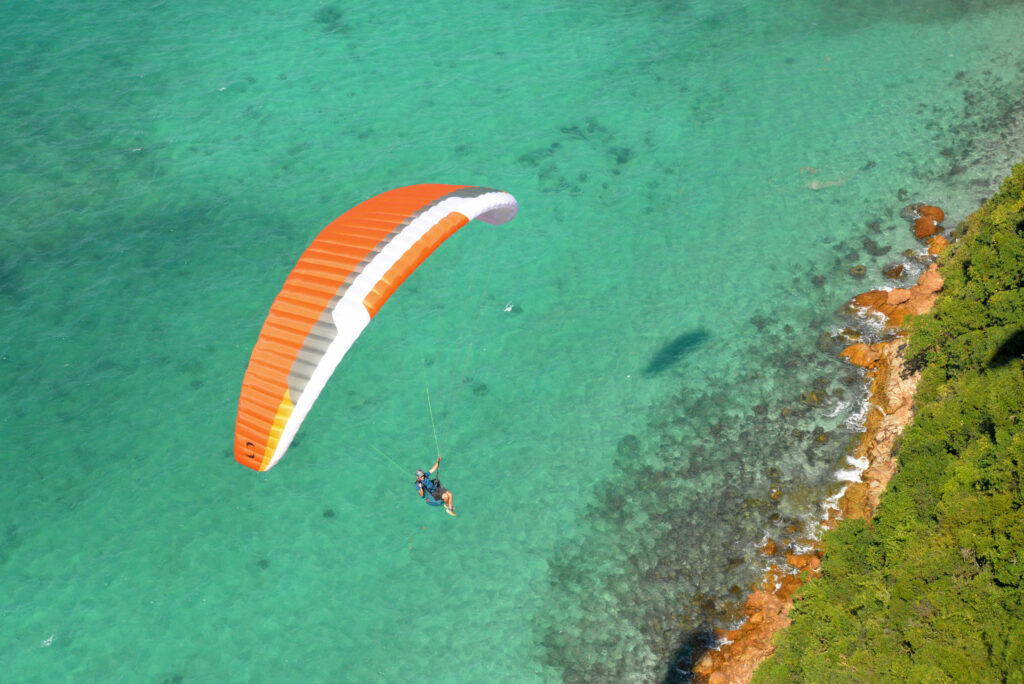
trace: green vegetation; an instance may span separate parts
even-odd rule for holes
[[[1004,181],[1001,191],[957,229],[960,237],[939,263],[946,287],[931,313],[909,321],[908,358],[924,367],[916,398],[917,414],[898,447],[900,470],[891,481],[873,522],[847,521],[824,538],[823,576],[802,587],[793,610],[794,624],[777,638],[778,651],[757,670],[754,682],[1024,682],[1024,370],[1024,162]]]

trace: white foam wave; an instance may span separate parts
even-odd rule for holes
[[[827,417],[832,418],[836,417],[844,412],[853,406],[854,401],[846,401],[848,402],[839,401],[835,406],[827,415]]]

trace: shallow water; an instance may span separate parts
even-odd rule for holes
[[[854,293],[887,283],[880,270],[917,245],[898,210],[914,200],[941,204],[954,223],[979,204],[1024,150],[1024,57],[1016,50],[1024,9],[1010,2],[877,3],[852,10],[841,3],[648,2],[632,4],[482,3],[262,4],[66,3],[0,5],[0,231],[0,391],[7,409],[0,421],[0,656],[8,681],[408,681],[426,670],[438,681],[671,681],[679,644],[707,627],[726,624],[765,562],[755,551],[764,535],[797,541],[838,482],[863,396],[859,373],[835,359],[836,342],[823,335],[851,323],[835,312]],[[417,182],[481,183],[516,194],[521,214],[501,229],[475,223],[452,238],[393,297],[338,370],[281,466],[259,475],[234,463],[230,450],[239,385],[258,328],[287,271],[317,231],[348,207],[386,188]],[[415,500],[411,472],[434,460],[432,408],[445,461],[440,474],[456,498],[456,520]]]

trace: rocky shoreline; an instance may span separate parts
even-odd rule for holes
[[[931,263],[913,287],[869,291],[856,296],[847,305],[851,313],[884,316],[886,328],[894,333],[890,339],[870,344],[859,342],[855,331],[844,331],[850,342],[839,354],[853,364],[866,369],[869,382],[869,403],[863,433],[852,455],[857,462],[865,465],[858,480],[848,485],[834,506],[830,505],[821,523],[823,529],[833,529],[841,519],[858,518],[870,520],[889,481],[897,468],[894,446],[903,429],[913,419],[913,398],[920,376],[920,370],[910,368],[902,353],[907,338],[900,327],[907,315],[926,313],[932,306],[944,284],[935,263]],[[820,574],[821,557],[825,550],[817,539],[808,539],[808,548],[785,554],[785,566],[774,565],[769,568],[761,585],[748,596],[743,612],[748,618],[737,630],[715,630],[719,647],[704,654],[691,670],[698,680],[712,684],[745,684],[750,681],[757,666],[774,652],[773,638],[778,631],[788,627],[796,588]],[[924,205],[914,205],[904,210],[904,218],[911,222],[917,239],[928,239],[928,255],[935,258],[948,244],[948,240],[938,233],[943,216],[941,209]],[[769,538],[761,551],[769,557],[778,554],[776,543]]]

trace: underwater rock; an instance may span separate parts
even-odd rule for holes
[[[891,246],[882,246],[874,240],[870,238],[866,238],[862,241],[866,251],[872,256],[883,256],[891,251]]]
[[[617,453],[620,458],[631,460],[639,456],[641,449],[641,445],[637,436],[633,434],[627,434],[621,438],[617,446]]]
[[[340,11],[333,5],[321,6],[314,14],[313,18],[315,22],[319,23],[324,25],[324,32],[338,32],[347,28],[342,22],[342,16]]]
[[[904,221],[912,222],[921,216],[919,209],[924,203],[915,203],[903,207],[900,211],[900,216]]]
[[[771,320],[761,315],[756,315],[750,318],[750,322],[756,327],[758,331],[761,331],[770,324]]]
[[[826,280],[824,275],[814,275],[811,279],[812,283],[817,287],[821,287],[825,284]]]
[[[818,392],[814,391],[803,392],[801,396],[801,402],[810,407],[816,407],[820,405],[821,401]]]
[[[852,328],[845,328],[840,331],[840,335],[847,338],[847,339],[855,341],[860,339],[862,335],[860,331]]]
[[[851,267],[849,271],[850,275],[859,278],[863,278],[866,274],[868,268],[864,265],[856,265]]]
[[[828,353],[835,347],[835,340],[831,334],[827,331],[823,331],[819,336],[816,343],[816,347],[820,352]]]

